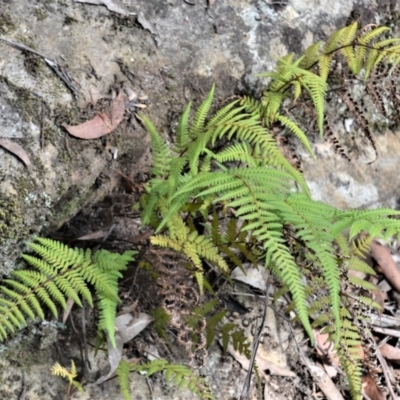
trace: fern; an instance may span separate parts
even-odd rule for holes
[[[245,97],[228,104],[207,119],[212,105],[214,85],[190,122],[191,105],[186,107],[180,120],[173,152],[168,153],[166,143],[162,144],[155,128],[143,117],[154,144],[154,175],[147,186],[142,217],[144,224],[152,224],[156,233],[151,239],[153,244],[170,248],[186,256],[190,263],[189,268],[197,279],[201,292],[206,284],[204,266],[209,263],[225,275],[234,266],[242,267],[243,258],[255,263],[262,261],[284,285],[282,290],[290,293],[293,301],[291,306],[313,342],[312,327],[324,327],[338,350],[343,367],[347,374],[353,398],[358,398],[361,391],[361,365],[357,355],[365,335],[365,329],[355,322],[362,316],[350,314],[348,310],[355,304],[371,308],[378,307],[367,295],[374,288],[368,281],[353,277],[352,271],[374,272],[359,258],[368,246],[368,238],[380,237],[386,239],[400,234],[400,221],[395,218],[400,212],[385,209],[373,210],[341,210],[313,200],[303,176],[283,155],[272,132],[277,125],[297,137],[311,155],[312,151],[306,131],[295,121],[288,109],[303,99],[310,100],[313,106],[319,132],[323,136],[326,94],[337,77],[334,66],[342,63],[347,73],[366,82],[370,74],[384,63],[389,63],[388,71],[400,64],[400,40],[383,38],[388,28],[360,29],[356,22],[333,33],[325,43],[316,43],[297,58],[292,54],[279,60],[274,71],[262,74],[271,80],[260,101]],[[245,343],[233,324],[225,324],[221,329],[223,348],[233,337],[236,348],[246,352]],[[210,322],[209,343],[214,336],[223,314],[218,314]],[[374,142],[364,116],[360,112],[358,118],[369,140]],[[351,288],[354,293],[351,297],[342,286]]]
[[[72,385],[73,386],[79,390],[80,392],[84,392],[83,388],[79,382],[74,379],[77,377],[77,372],[75,364],[73,360],[71,360],[71,368],[69,371],[67,368],[63,367],[58,363],[54,364],[51,368],[51,374],[56,376],[60,376],[65,379],[68,379],[69,383],[68,394],[70,393],[70,389]]]
[[[88,285],[93,285],[96,295],[99,300],[100,318],[99,329],[107,331],[111,341],[115,347],[115,331],[114,324],[116,308],[119,301],[117,280],[122,276],[121,271],[125,270],[127,263],[133,260],[134,250],[120,255],[101,250],[92,254],[90,250],[72,249],[57,241],[41,238],[36,238],[36,242],[27,244],[38,256],[27,254],[23,255],[23,259],[35,270],[28,269],[13,271],[10,279],[5,279],[0,289],[3,295],[0,299],[0,340],[6,339],[10,333],[27,325],[27,319],[33,320],[37,317],[45,319],[44,305],[51,311],[54,317],[58,316],[58,306],[67,309],[67,299],[71,298],[76,304],[82,306],[81,298],[85,299],[89,305],[94,306],[91,291]]]
[[[120,386],[120,390],[122,395],[125,400],[131,400],[131,393],[129,383],[129,375],[131,371],[131,365],[125,359],[121,359],[121,360],[116,371],[116,372]]]
[[[202,399],[215,399],[207,385],[204,379],[195,374],[192,370],[184,365],[176,364],[170,364],[166,359],[156,359],[145,364],[136,366],[135,370],[139,372],[146,373],[147,377],[159,372],[165,372],[165,376],[167,381],[172,383],[179,388],[183,388],[185,387]]]

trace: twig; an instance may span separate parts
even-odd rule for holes
[[[396,329],[383,328],[373,325],[372,324],[371,329],[374,331],[378,333],[381,333],[389,336],[394,337],[400,338],[400,331]]]
[[[88,349],[86,333],[86,329],[85,308],[86,303],[84,302],[83,301],[82,316],[82,335],[83,339],[84,357],[84,371],[85,373],[89,372],[86,370],[91,370],[91,367],[89,358],[88,353]]]
[[[53,71],[64,83],[76,98],[78,97],[78,93],[72,81],[72,80],[68,74],[58,63],[53,60],[34,50],[28,46],[21,43],[2,38],[0,38],[0,41],[10,46],[22,51],[27,51],[37,56],[42,58],[45,62]]]
[[[264,307],[262,320],[259,327],[257,335],[254,337],[252,345],[252,351],[246,376],[242,391],[240,396],[240,400],[244,400],[248,398],[252,373],[257,353],[258,348],[263,330],[265,323],[267,315],[268,301],[269,277],[268,277],[266,285]]]
[[[22,377],[22,389],[20,394],[18,398],[18,400],[25,400],[26,396],[27,388],[25,380],[25,375],[23,372]]]
[[[42,150],[44,147],[44,137],[45,131],[44,133],[45,123],[45,104],[43,100],[42,101],[41,119],[40,124],[40,145]]]
[[[291,332],[291,334],[296,345],[300,355],[305,365],[309,371],[319,389],[324,393],[328,400],[345,400],[329,376],[325,372],[323,366],[320,364],[312,365],[310,360],[306,357],[299,344],[297,340],[291,323],[287,319],[287,318],[270,306],[275,312],[278,315],[284,320],[288,322],[288,326]],[[316,367],[318,372],[319,372],[321,376],[316,376]]]
[[[389,370],[386,361],[382,355],[380,350],[378,346],[376,346],[376,355],[378,359],[385,377],[386,385],[393,400],[397,400],[397,397],[394,392],[389,374]]]

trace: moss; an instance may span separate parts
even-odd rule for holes
[[[33,226],[27,224],[25,219],[34,214],[36,209],[43,209],[43,204],[47,203],[45,196],[32,194],[35,189],[35,184],[28,173],[24,173],[17,177],[13,177],[12,182],[12,191],[18,194],[10,194],[10,189],[5,191],[3,187],[0,191],[0,243],[3,244],[10,240],[18,240],[26,238],[36,228],[40,228],[37,223]]]
[[[53,208],[55,217],[53,221],[52,220],[54,226],[58,226],[65,221],[69,219],[77,213],[85,202],[91,195],[93,191],[91,186],[83,187],[79,187],[75,185],[68,189],[66,193],[64,193],[59,201],[55,204]]]
[[[48,18],[49,15],[47,11],[43,8],[36,8],[33,13],[37,19],[38,21],[42,21]]]
[[[33,120],[38,126],[41,118],[41,100],[35,96],[27,89],[18,86],[13,83],[6,78],[2,77],[1,81],[5,83],[11,91],[12,91],[16,98],[15,100],[10,100],[9,103],[18,109],[21,117],[24,121],[29,123]]]
[[[0,193],[0,243],[4,243],[5,239],[17,239],[21,237],[26,232],[28,228],[23,226],[23,218],[24,214],[23,206],[17,196],[7,196],[3,193]]]
[[[9,362],[10,364],[14,364],[19,369],[22,367],[25,372],[29,374],[29,372],[34,370],[37,365],[43,364],[43,360],[49,359],[51,356],[51,349],[48,348],[44,349],[40,349],[40,338],[30,328],[27,334],[21,335],[21,333],[13,340],[7,342],[7,347],[3,354]],[[5,367],[2,365],[0,368],[0,372],[5,372],[1,370]]]
[[[1,13],[0,16],[0,34],[10,34],[15,28],[15,26],[10,16],[5,13]]]
[[[66,15],[64,19],[64,24],[67,25],[72,25],[74,23],[78,22],[78,20],[68,15]]]
[[[58,136],[58,130],[53,126],[51,126],[47,124],[46,123],[42,130],[41,134],[43,135],[44,143],[45,146],[51,143],[55,146],[57,145],[59,139]]]

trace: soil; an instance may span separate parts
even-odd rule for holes
[[[118,7],[117,11],[83,1],[45,0],[0,0],[0,38],[27,46],[45,57],[0,41],[0,137],[10,139],[24,148],[33,166],[31,171],[14,155],[0,148],[0,270],[4,275],[19,265],[25,240],[37,234],[60,240],[70,245],[121,251],[132,248],[138,249],[137,262],[129,268],[121,283],[121,309],[137,304],[135,311],[150,313],[166,300],[157,278],[161,273],[163,255],[148,245],[148,231],[141,229],[138,202],[146,181],[151,160],[148,137],[140,121],[140,113],[146,113],[164,137],[172,141],[179,114],[190,100],[197,106],[213,84],[217,85],[215,107],[237,94],[258,95],[262,90],[261,79],[255,74],[269,69],[278,57],[291,52],[297,52],[343,25],[353,9],[359,9],[364,22],[375,22],[375,16],[387,13],[395,3],[379,4],[369,0],[358,6],[353,1],[286,1],[237,0],[196,1],[166,0],[109,1]],[[72,399],[122,399],[117,380],[113,378],[100,386],[93,383],[109,369],[106,352],[102,351],[95,355],[95,314],[92,309],[74,309],[66,325],[52,319],[28,327],[0,346],[0,398],[26,400],[68,399],[68,383],[48,372],[55,361],[67,367],[74,360],[86,392],[72,391]],[[289,333],[288,323],[276,309],[267,313],[265,349],[266,358],[287,372],[287,376],[278,376],[268,372],[261,378],[252,377],[250,398],[297,399],[320,397],[320,393],[300,356],[299,349],[307,350],[301,329]],[[224,400],[239,398],[247,371],[233,353],[224,353],[216,340],[198,371],[203,374],[216,398]],[[171,362],[190,364],[194,359],[177,340],[179,324],[168,331],[168,340],[164,342],[151,326],[125,347],[124,357],[145,361],[149,346]],[[108,109],[119,92],[136,101],[127,104],[123,122],[110,134],[92,141],[76,139],[67,134],[62,124],[77,125]],[[137,373],[132,373],[130,382],[133,400],[197,398],[189,392],[167,384],[160,373],[148,379]],[[263,300],[248,288],[236,287],[228,290],[249,294],[253,303],[245,309],[262,307]],[[56,63],[70,78],[62,80],[49,66],[44,57]],[[100,238],[77,239],[100,231],[107,233]],[[244,320],[236,315],[232,317],[240,325]],[[246,317],[258,322],[259,314]],[[314,183],[325,177],[320,178],[310,174]],[[174,279],[170,278],[166,284],[174,286]],[[388,151],[398,148],[388,145]]]

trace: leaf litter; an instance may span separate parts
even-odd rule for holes
[[[4,148],[11,153],[18,157],[25,165],[29,171],[30,173],[32,170],[32,165],[29,157],[25,150],[18,144],[9,140],[4,138],[0,138],[0,146]]]
[[[104,112],[97,114],[94,118],[79,125],[74,126],[63,124],[63,127],[67,130],[69,134],[75,137],[86,140],[97,139],[112,132],[120,123],[123,119],[125,108],[125,97],[121,91],[118,96],[112,101],[111,110],[110,112]]]

